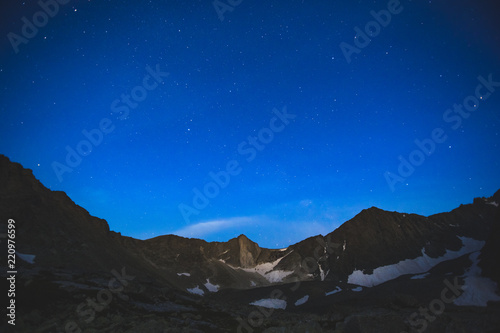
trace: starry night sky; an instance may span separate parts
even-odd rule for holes
[[[211,1],[161,1],[131,2],[64,0],[58,7],[47,7],[53,17],[41,13],[40,3],[13,1],[1,9],[0,108],[0,153],[30,169],[43,184],[53,190],[62,190],[93,215],[106,219],[113,231],[143,239],[169,233],[223,242],[242,233],[265,247],[280,248],[310,236],[330,232],[365,208],[375,206],[387,210],[428,215],[452,209],[477,197],[490,196],[500,188],[500,82],[500,42],[500,29],[495,1],[400,1],[303,1],[218,1],[219,14]],[[368,42],[356,32],[375,18],[369,13],[389,9],[398,10],[375,31]],[[25,22],[32,23],[35,18],[39,26],[36,32],[25,26]],[[472,111],[455,109],[466,99]],[[210,198],[201,199],[194,194],[208,189]],[[346,57],[340,45],[356,51]],[[420,153],[415,139],[427,144]],[[67,161],[68,149],[79,156]],[[400,167],[411,159],[418,166]],[[213,180],[213,174],[219,174],[218,185]]]

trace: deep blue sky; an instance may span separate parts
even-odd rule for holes
[[[355,26],[363,29],[373,18],[369,12],[387,9],[389,1],[244,1],[225,13],[221,22],[211,1],[152,1],[146,2],[78,1],[65,3],[45,24],[38,2],[14,2],[1,9],[0,113],[0,152],[34,171],[35,176],[50,189],[63,191],[93,215],[106,219],[113,230],[142,239],[168,233],[224,241],[243,233],[264,247],[284,247],[312,235],[328,233],[363,209],[371,207],[428,215],[450,210],[479,196],[490,196],[500,188],[500,84],[479,88],[481,96],[490,93],[467,118],[446,111],[476,92],[480,77],[500,82],[500,28],[494,1],[401,1],[399,11],[370,43],[347,61],[339,45],[343,42],[355,46]],[[231,175],[229,184],[186,220],[180,212],[179,205],[193,206],[194,188],[201,189],[212,181],[209,173],[225,170],[229,161],[237,161],[237,174]],[[97,143],[69,172],[55,173],[53,163],[66,164],[67,146],[74,149],[86,139],[82,131],[98,129],[101,124],[109,133],[94,137]],[[386,171],[398,176],[399,156],[407,160],[424,156],[425,160],[391,187],[386,180]],[[430,139],[435,128],[441,128],[447,140],[436,144],[430,156],[416,152],[415,140]],[[31,23],[34,15],[39,21],[38,32],[22,43],[9,41],[14,34],[22,36],[23,16]],[[151,90],[140,96],[147,66],[169,74],[145,81]],[[119,99],[133,91],[143,100],[129,108]],[[287,124],[273,120],[276,110],[296,116]],[[266,144],[257,143],[252,154],[248,137],[260,134]],[[272,120],[276,131],[270,139],[268,129]]]

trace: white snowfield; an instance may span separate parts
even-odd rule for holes
[[[287,304],[285,300],[278,299],[274,299],[270,298],[272,299],[263,299],[250,303],[250,305],[253,305],[267,308],[280,309],[286,309]]]
[[[463,292],[460,296],[455,299],[454,304],[461,306],[481,306],[486,307],[488,301],[500,301],[500,297],[495,292],[497,289],[497,284],[489,278],[481,277],[481,270],[478,266],[478,257],[480,253],[479,251],[471,254],[469,257],[472,262],[472,265],[464,275],[464,285],[462,286]]]
[[[202,295],[200,296],[204,295],[204,291],[198,287],[200,286],[198,284],[196,287],[187,289],[188,292],[193,294]]]
[[[178,276],[185,276],[190,277],[190,273],[177,273]]]
[[[34,259],[35,261],[36,256],[31,254],[24,254],[16,251],[16,255],[21,259],[26,262],[31,263],[29,264],[34,264]]]
[[[438,264],[445,261],[455,259],[463,255],[480,250],[484,246],[485,242],[465,237],[459,237],[461,240],[463,245],[461,249],[457,251],[446,250],[446,252],[442,257],[434,258],[429,257],[422,248],[422,256],[412,259],[406,259],[395,264],[379,267],[373,270],[373,274],[365,274],[360,270],[355,270],[348,278],[348,283],[355,284],[366,287],[372,287],[406,274],[420,274],[426,272]]]
[[[293,271],[289,271],[277,270],[276,271],[272,271],[264,274],[263,275],[269,282],[273,283],[282,282],[284,278],[293,273]]]
[[[494,201],[492,202],[489,202],[487,203],[493,205],[497,207],[500,205]]]
[[[299,306],[307,302],[309,298],[309,295],[306,295],[295,302],[295,306]]]
[[[207,289],[208,290],[211,292],[216,292],[218,291],[220,287],[219,285],[215,285],[211,283],[210,282],[208,278],[207,281],[204,285]]]
[[[294,251],[291,252],[273,262],[266,263],[260,264],[252,268],[238,268],[248,272],[255,273],[259,274],[265,278],[271,283],[282,282],[284,278],[293,273],[293,271],[273,270],[279,262],[288,255]]]

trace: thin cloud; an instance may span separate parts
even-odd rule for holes
[[[172,233],[176,235],[184,237],[198,238],[202,238],[215,233],[221,232],[221,231],[250,224],[255,222],[255,218],[249,217],[232,217],[234,218],[220,219],[203,222],[198,223],[181,229]]]

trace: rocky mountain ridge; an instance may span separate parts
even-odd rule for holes
[[[364,210],[332,232],[324,236],[320,235],[306,239],[283,250],[264,249],[243,235],[225,242],[208,242],[198,239],[190,239],[172,235],[161,236],[143,241],[123,236],[110,230],[106,221],[92,216],[85,210],[77,205],[63,192],[51,191],[43,186],[30,171],[2,156],[0,160],[2,199],[2,211],[19,222],[19,237],[25,238],[22,251],[36,253],[38,265],[49,267],[61,267],[98,270],[118,261],[156,278],[167,278],[169,283],[178,284],[187,287],[184,282],[200,283],[209,279],[223,287],[243,288],[268,284],[274,282],[290,282],[298,280],[319,280],[346,281],[356,269],[368,274],[378,267],[394,264],[406,259],[416,258],[422,255],[422,249],[428,256],[436,258],[442,256],[448,251],[458,251],[463,245],[459,236],[485,241],[494,223],[498,207],[491,203],[500,202],[500,191],[490,198],[476,198],[472,204],[462,205],[448,213],[442,213],[426,217],[418,215],[385,211],[375,207]],[[179,274],[188,272],[189,278]]]
[[[0,210],[3,225],[9,218],[16,221],[19,259],[25,254],[36,256],[31,264],[18,259],[26,288],[25,298],[33,304],[33,300],[49,297],[38,289],[40,284],[57,295],[53,308],[68,314],[63,305],[96,288],[105,288],[109,276],[121,271],[123,275],[133,277],[128,292],[136,299],[131,314],[136,314],[136,307],[158,310],[159,294],[168,312],[181,306],[198,311],[208,311],[213,316],[220,316],[225,324],[213,329],[234,325],[236,319],[248,306],[241,303],[270,293],[277,287],[294,291],[283,293],[296,302],[310,295],[311,299],[303,309],[310,309],[313,313],[326,306],[325,293],[338,291],[339,295],[328,296],[342,303],[357,299],[357,291],[346,293],[339,291],[363,289],[362,295],[378,294],[390,285],[394,287],[411,285],[413,290],[419,290],[425,283],[412,281],[410,277],[429,273],[434,282],[440,280],[451,266],[457,276],[462,276],[470,263],[466,256],[481,250],[479,266],[486,276],[499,283],[500,274],[497,266],[500,220],[500,190],[489,198],[477,198],[470,204],[463,205],[449,212],[429,216],[385,211],[375,207],[364,210],[329,234],[310,237],[285,249],[265,249],[243,235],[225,242],[210,242],[171,235],[161,236],[146,240],[135,239],[110,230],[106,221],[92,216],[84,209],[75,204],[65,193],[47,189],[33,176],[32,172],[0,154]],[[347,316],[334,321],[325,320],[321,327],[345,327],[346,320]],[[228,304],[233,299],[239,300],[228,309],[220,304]],[[128,309],[132,303],[123,301],[120,306]],[[26,313],[39,311],[27,305]],[[291,321],[299,320],[291,315],[287,316]],[[410,325],[402,321],[398,326]]]

